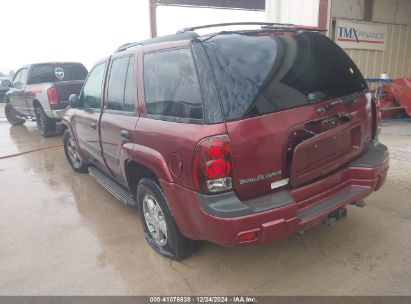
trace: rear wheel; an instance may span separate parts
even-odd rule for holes
[[[85,173],[88,171],[88,166],[84,162],[76,147],[73,139],[69,131],[70,130],[66,130],[63,135],[64,149],[67,160],[72,168],[76,171],[78,172]]]
[[[168,207],[165,196],[160,186],[154,181],[148,178],[142,178],[137,187],[137,201],[139,209],[139,212],[145,233],[146,240],[152,248],[160,254],[175,260],[180,260],[190,255],[192,251],[192,242],[183,236],[178,227]]]
[[[45,113],[42,107],[38,105],[35,109],[36,120],[37,126],[40,132],[41,136],[45,137],[49,137],[54,135],[56,131],[56,124],[55,120],[49,118]]]
[[[24,124],[26,120],[17,116],[18,114],[18,113],[10,103],[6,103],[5,108],[5,115],[7,119],[10,124],[15,126]]]

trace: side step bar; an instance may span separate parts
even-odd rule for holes
[[[316,217],[322,214],[330,213],[339,207],[343,205],[352,203],[365,196],[370,190],[366,188],[357,186],[351,186],[346,188],[342,191],[336,195],[326,199],[317,204],[313,206],[310,206],[298,212],[298,216],[301,221],[304,222]]]
[[[90,175],[94,177],[98,183],[111,193],[111,194],[123,203],[129,205],[134,206],[137,204],[136,203],[133,196],[125,189],[100,170],[92,166],[91,165],[88,169]]]

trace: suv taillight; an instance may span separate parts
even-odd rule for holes
[[[47,91],[48,101],[50,105],[55,105],[59,103],[59,97],[57,91],[55,87],[50,87]]]
[[[226,135],[220,135],[203,139],[203,140],[198,143],[195,151],[193,165],[193,170],[194,184],[198,191],[208,193],[218,193],[230,190],[232,189],[232,172],[231,151],[229,137]]]

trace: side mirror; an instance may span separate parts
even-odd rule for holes
[[[11,86],[11,82],[8,80],[4,80],[0,82],[0,91],[3,95],[4,94],[8,91],[9,91],[9,90]]]
[[[12,85],[11,81],[9,80],[2,80],[1,83],[2,86],[9,87],[9,89]]]
[[[79,97],[77,94],[71,94],[69,98],[69,104],[70,108],[78,108],[80,106],[80,102]]]

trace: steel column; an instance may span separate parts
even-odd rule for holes
[[[150,28],[150,32],[151,38],[157,37],[157,16],[156,11],[157,5],[156,0],[149,0],[149,16]]]
[[[219,8],[231,9],[252,10],[265,10],[265,0],[154,0],[159,5],[187,6],[196,7]]]
[[[328,4],[329,0],[320,0],[319,3],[319,8],[318,23],[318,27],[321,29],[327,29],[329,20],[328,19]]]

